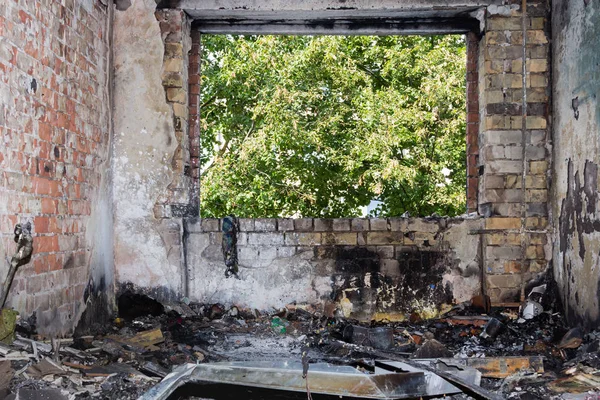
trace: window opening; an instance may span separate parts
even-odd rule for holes
[[[424,36],[295,36],[273,35],[201,35],[202,52],[200,88],[200,217],[221,217],[232,214],[241,217],[322,217],[399,216],[407,212],[414,216],[463,214],[466,209],[466,44],[464,35]]]

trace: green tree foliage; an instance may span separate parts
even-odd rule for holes
[[[202,38],[203,50],[201,106],[201,217],[220,217],[231,214],[242,217],[347,217],[361,215],[361,209],[375,199],[381,202],[374,213],[383,216],[397,216],[407,211],[414,215],[456,215],[465,211],[465,44],[463,36],[350,36],[250,36],[208,35]]]

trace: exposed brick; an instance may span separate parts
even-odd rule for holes
[[[548,63],[547,59],[533,59],[527,62],[529,64],[527,68],[528,72],[538,73],[543,72],[547,72],[548,70]]]
[[[531,18],[528,18],[528,23],[527,27],[534,30],[540,30],[545,28],[546,20],[545,18],[541,17],[535,17]]]
[[[493,114],[514,115],[522,115],[522,107],[520,104],[512,103],[495,103],[493,104],[488,104],[486,108],[488,114]]]
[[[521,225],[521,218],[501,218],[493,217],[486,219],[485,224],[486,229],[520,229]]]
[[[280,234],[276,233],[248,233],[248,244],[251,245],[269,246],[274,245],[284,245],[284,236]]]
[[[285,244],[288,245],[313,246],[321,244],[321,233],[311,232],[289,232],[285,234]]]
[[[548,215],[548,208],[547,203],[528,203],[527,205],[527,209],[526,213],[527,217],[532,217],[536,216],[540,217],[544,217]]]
[[[522,280],[521,276],[518,274],[510,274],[506,275],[491,275],[486,278],[487,285],[490,290],[498,289],[502,289],[519,288],[521,284]],[[497,300],[505,300],[505,297],[499,294]],[[494,297],[493,293],[489,297]]]
[[[431,220],[430,221],[419,219],[411,219],[408,223],[407,230],[415,232],[422,232],[435,233],[439,231],[440,227],[436,220]]]
[[[297,231],[312,231],[313,229],[313,219],[311,218],[303,218],[299,219],[295,219],[293,220],[294,224],[294,229]]]
[[[333,219],[315,219],[314,222],[314,230],[320,232],[328,231],[332,231],[333,229],[333,223],[334,223]]]
[[[332,226],[334,231],[349,231],[350,229],[351,223],[351,219],[342,218],[338,218],[333,220],[333,224]]]
[[[529,164],[529,173],[534,174],[532,175],[545,174],[548,172],[548,162],[546,161],[531,161]]]
[[[362,246],[368,245],[367,244],[367,232],[365,231],[359,231],[357,234],[357,245]]]
[[[394,246],[389,245],[391,246],[376,246],[374,247],[374,251],[378,254],[380,258],[385,259],[390,259],[394,258]],[[368,249],[371,250],[371,248]]]
[[[548,200],[548,191],[545,189],[529,189],[527,190],[526,191],[526,200],[527,202],[538,203],[546,203]]]
[[[542,30],[528,30],[527,33],[527,43],[530,44],[546,44],[548,43],[548,39],[545,32]]]
[[[374,219],[370,219],[370,230],[375,231],[386,231],[390,229],[390,225],[387,219],[379,218],[372,218]]]
[[[487,29],[490,31],[518,31],[522,29],[522,23],[520,18],[510,18],[499,17],[495,18],[491,18],[487,20]]]
[[[486,163],[486,170],[491,173],[500,174],[517,174],[522,172],[523,166],[521,162],[513,160],[494,160]]]
[[[247,232],[254,231],[254,221],[256,220],[249,218],[241,218],[238,220],[239,230],[243,232]]]
[[[521,188],[522,184],[522,177],[519,175],[507,175],[503,178],[505,178],[505,188],[510,189],[512,189]]]
[[[526,252],[526,258],[529,259],[542,259],[545,257],[544,246],[540,245],[531,245],[527,247]]]
[[[293,231],[294,229],[294,220],[292,219],[278,219],[278,230],[281,231]]]
[[[547,178],[544,176],[535,175],[535,176],[531,175],[527,175],[529,176],[526,176],[526,188],[531,189],[546,189],[547,187]]]
[[[332,232],[328,233],[324,233],[322,239],[323,244],[334,245],[357,245],[357,233],[351,232]]]
[[[494,233],[487,236],[487,245],[520,245],[522,240],[521,235],[517,233],[510,233],[505,232],[501,233]]]
[[[365,231],[369,229],[369,220],[365,218],[356,218],[351,220],[351,230],[354,231]]]
[[[529,229],[544,229],[547,227],[548,223],[548,219],[545,217],[530,217],[526,218],[526,225],[525,227]]]
[[[254,229],[257,231],[277,231],[277,220],[275,219],[261,218],[254,220]]]
[[[172,102],[184,103],[186,99],[186,91],[181,88],[168,88],[167,91],[167,99]]]
[[[401,232],[386,232],[380,231],[382,232],[367,232],[367,245],[389,245],[404,244],[404,234]]]
[[[25,218],[34,221],[36,251],[42,250],[30,265],[20,269],[20,279],[27,293],[26,310],[54,308],[66,316],[73,306],[65,303],[81,299],[88,280],[86,261],[89,250],[85,231],[96,202],[101,163],[108,143],[107,103],[104,90],[108,52],[106,41],[106,10],[98,4],[89,10],[73,1],[48,0],[43,2],[4,2],[0,7],[0,93],[5,87],[18,93],[23,105],[33,103],[39,111],[28,110],[7,103],[0,105],[0,135],[9,135],[8,150],[0,149],[0,170],[8,172],[0,177],[0,226],[5,237],[16,222]],[[481,41],[484,60],[478,60],[480,38],[473,34],[467,34],[467,189],[469,210],[475,210],[480,201],[491,201],[488,210],[501,215],[519,215],[521,205],[509,203],[526,197],[526,229],[547,230],[547,151],[549,112],[548,16],[547,2],[528,2],[527,31],[524,41],[518,0],[512,0],[487,16],[485,37]],[[321,240],[337,245],[348,243],[366,244],[376,240],[383,243],[374,250],[386,260],[381,269],[386,274],[396,274],[398,265],[389,256],[394,244],[412,243],[417,247],[435,243],[438,227],[430,231],[404,219],[390,219],[389,227],[363,226],[360,219],[338,225],[325,235],[312,230],[328,232],[325,220],[279,220],[274,223],[258,224],[256,233],[253,219],[238,237],[242,252],[246,243],[271,247],[252,255],[266,258],[296,256],[297,246],[317,246]],[[172,103],[177,151],[173,163],[176,174],[188,166],[187,177],[199,178],[199,97],[200,33],[192,32],[191,46],[185,46],[185,15],[182,11],[162,10],[156,13],[165,45],[164,83],[167,102]],[[518,293],[523,281],[513,277],[527,271],[537,272],[546,267],[543,251],[545,233],[531,233],[526,257],[538,257],[524,265],[521,260],[501,260],[493,266],[494,272],[503,274],[488,280],[489,290],[499,298],[504,293]],[[512,233],[488,239],[489,256],[515,256],[517,240]],[[216,256],[221,261],[219,224],[217,219],[204,226]],[[526,40],[527,119],[522,118],[523,89],[523,46]],[[25,43],[22,29],[26,25],[33,32],[45,25],[44,40]],[[170,203],[151,206],[157,218],[170,218],[177,211]],[[526,192],[521,190],[523,128],[526,128]],[[26,84],[34,76],[38,82],[38,93],[30,93],[16,80],[22,78]],[[82,274],[61,274],[71,255]],[[170,233],[164,236],[167,242],[176,246],[180,236]],[[482,165],[481,200],[479,190],[479,161]],[[518,225],[494,228],[501,230],[521,228],[520,219]],[[288,236],[294,244],[288,247],[281,244],[282,237],[287,244]],[[2,16],[12,16],[10,29]],[[38,281],[30,283],[35,273],[41,274]],[[50,282],[58,287],[48,293]],[[480,134],[480,106],[483,126]],[[305,235],[302,241],[292,235]]]
[[[381,261],[381,268],[380,272],[385,276],[392,277],[397,277],[401,275],[400,267],[399,266],[399,261],[390,259],[386,259]]]
[[[489,190],[484,190],[482,197],[482,202],[505,203],[513,203],[522,201],[523,197],[523,193],[521,190],[511,189],[491,189]]]
[[[536,87],[532,88],[528,88],[527,91],[527,100],[530,102],[538,102],[543,103],[548,102],[549,98],[548,97],[547,91],[547,87]]]
[[[547,122],[545,117],[533,116],[528,116],[526,120],[526,129],[545,129],[547,126]]]
[[[484,175],[483,180],[483,187],[486,189],[496,189],[505,188],[505,177],[501,175]]]

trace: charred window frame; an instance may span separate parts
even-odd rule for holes
[[[191,204],[197,217],[200,210],[200,155],[201,151],[199,119],[200,115],[200,103],[201,34],[289,34],[318,35],[404,35],[465,34],[467,43],[466,88],[467,119],[466,140],[466,168],[467,178],[466,193],[468,213],[478,212],[479,172],[479,133],[480,125],[479,102],[479,43],[482,32],[481,18],[484,9],[480,7],[452,8],[448,10],[435,10],[431,7],[418,11],[401,11],[391,14],[386,10],[370,10],[363,12],[342,9],[325,12],[312,12],[298,13],[282,10],[254,12],[241,10],[211,9],[186,9],[189,16],[194,19],[192,26],[192,45],[189,57],[189,136],[190,164],[185,173],[193,178],[194,185],[192,189]],[[192,1],[181,1],[179,6],[185,9],[186,3],[192,4]]]

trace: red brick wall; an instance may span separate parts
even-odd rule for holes
[[[199,101],[200,95],[200,79],[201,73],[200,67],[201,47],[200,32],[197,30],[192,30],[191,34],[192,44],[189,57],[188,77],[189,95],[189,123],[190,157],[190,167],[189,174],[193,179],[195,186],[193,192],[199,197],[199,189],[200,167],[199,157],[200,153],[200,129],[199,125],[200,113],[200,106]]]
[[[478,69],[479,49],[479,37],[473,33],[466,34],[467,46],[467,129],[466,133],[467,157],[467,208],[468,212],[477,212],[478,206],[478,190],[479,176],[478,172],[479,156],[479,91],[478,87],[479,77]]]
[[[104,168],[99,166],[107,157],[109,124],[106,82],[107,76],[107,8],[98,1],[81,2],[74,0],[25,1],[3,0],[0,4],[0,231],[7,257],[14,253],[11,231],[16,223],[30,221],[33,227],[34,254],[31,262],[18,270],[8,302],[23,314],[50,312],[60,316],[60,322],[66,326],[75,319],[81,305],[89,275],[90,247],[86,231]],[[6,260],[1,260],[0,271],[5,271]]]

